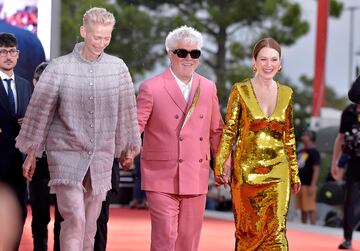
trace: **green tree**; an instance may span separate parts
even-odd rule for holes
[[[153,26],[153,18],[140,10],[136,9],[133,5],[126,5],[121,3],[121,5],[113,4],[106,0],[77,1],[67,0],[62,0],[61,31],[61,54],[65,54],[71,52],[76,42],[82,41],[79,32],[80,27],[82,24],[82,17],[86,10],[94,6],[104,7],[115,15],[116,23],[112,36],[112,41],[106,50],[109,53],[121,57],[125,62],[129,68],[131,74],[135,80],[142,77],[145,73],[153,69],[158,58],[165,54],[160,50],[156,50],[156,45],[160,43],[158,33],[158,27]]]
[[[219,99],[223,109],[227,101],[228,91],[233,83],[245,77],[252,76],[249,68],[251,57],[251,49],[255,41],[262,37],[269,36],[273,37],[284,45],[291,45],[309,30],[309,24],[302,19],[300,5],[289,0],[201,0],[116,0],[116,2],[104,0],[78,1],[62,0],[61,38],[62,36],[61,47],[62,54],[70,52],[75,42],[79,40],[79,28],[82,22],[82,16],[85,10],[93,6],[101,6],[105,7],[114,13],[117,23],[113,33],[113,39],[107,51],[124,59],[134,77],[138,79],[142,78],[144,74],[154,69],[157,63],[165,62],[164,40],[169,30],[184,24],[193,26],[203,33],[206,41],[203,51],[202,59],[204,63],[199,70],[217,83]],[[335,0],[331,0],[330,14],[337,16],[341,15],[342,5]]]
[[[295,133],[298,138],[304,130],[308,127],[310,122],[312,101],[313,93],[313,79],[303,75],[300,77],[300,81],[303,85],[299,87],[297,86],[293,86],[294,91],[297,95],[294,95],[294,111],[295,129]],[[325,93],[326,107],[335,108],[333,109],[343,110],[348,103],[347,97],[339,96],[330,86],[326,85]]]
[[[226,104],[228,93],[231,83],[244,77],[249,75],[249,57],[251,54],[251,46],[261,37],[270,36],[275,38],[280,44],[291,45],[309,30],[309,24],[301,18],[301,10],[299,4],[286,0],[224,0],[220,1],[216,0],[128,0],[124,2],[137,6],[153,17],[154,23],[170,30],[171,29],[182,24],[190,25],[196,28],[204,34],[207,41],[203,49],[204,53],[203,62],[206,64],[207,68],[215,78],[217,84],[219,100],[223,105]],[[118,0],[119,3],[124,1]]]

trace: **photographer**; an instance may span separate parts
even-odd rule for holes
[[[342,152],[348,154],[349,158],[347,162],[347,176],[345,190],[344,213],[343,229],[344,231],[344,241],[339,245],[338,249],[352,249],[351,241],[354,228],[357,222],[354,222],[354,210],[356,201],[360,187],[360,104],[351,104],[346,107],[342,113],[339,132],[335,141],[333,149],[332,165],[331,170],[332,175],[335,180],[339,180],[341,177],[339,168],[337,164]]]

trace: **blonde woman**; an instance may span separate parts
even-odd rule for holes
[[[132,157],[140,148],[140,138],[136,114],[136,108],[133,84],[127,67],[121,59],[104,53],[105,48],[109,45],[115,22],[114,15],[103,8],[93,7],[85,13],[80,31],[84,41],[75,45],[73,52],[51,61],[45,70],[36,86],[26,113],[16,145],[21,151],[28,154],[23,167],[23,175],[31,181],[35,168],[35,156],[40,157],[45,149],[46,150],[50,176],[49,184],[51,193],[56,193],[59,212],[64,219],[61,225],[60,236],[60,244],[61,250],[72,251],[87,251],[93,250],[96,227],[96,221],[99,215],[102,203],[107,193],[111,188],[111,179],[112,167],[114,158],[120,158],[123,166],[129,166]]]

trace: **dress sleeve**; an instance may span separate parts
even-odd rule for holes
[[[286,154],[288,159],[290,171],[290,176],[291,184],[300,183],[300,179],[298,173],[298,165],[296,155],[296,147],[294,130],[293,117],[292,96],[293,94],[291,90],[289,104],[286,110],[285,127],[284,133],[285,151]]]
[[[140,152],[141,142],[136,109],[136,101],[134,88],[131,76],[126,65],[123,61],[120,66],[121,68],[120,85],[120,89],[118,107],[118,116],[116,133],[115,140],[115,157],[119,158],[123,152],[129,152],[133,151],[135,155]]]
[[[16,139],[16,147],[22,152],[27,153],[34,150],[37,157],[41,157],[45,147],[46,140],[51,122],[52,122],[57,105],[59,95],[60,77],[56,70],[56,65],[50,63],[45,70],[40,78],[39,82],[37,83],[27,108],[20,132]]]
[[[214,171],[216,176],[218,176],[222,174],[224,170],[224,166],[231,152],[234,140],[238,134],[239,124],[239,118],[241,111],[240,99],[241,99],[238,89],[237,85],[235,84],[232,89],[230,95],[227,106],[227,110],[225,118],[226,121],[222,133],[221,139],[217,149],[217,152],[215,162],[215,167]]]

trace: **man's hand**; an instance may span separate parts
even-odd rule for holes
[[[342,168],[340,168],[336,165],[332,165],[331,168],[331,174],[335,181],[340,181],[342,179],[342,175],[340,174],[343,173],[339,170]]]
[[[36,168],[36,158],[34,153],[29,153],[31,154],[28,154],[24,162],[22,167],[23,169],[23,176],[29,181],[31,181]]]
[[[19,118],[17,121],[17,123],[21,126],[23,122],[23,118]]]

